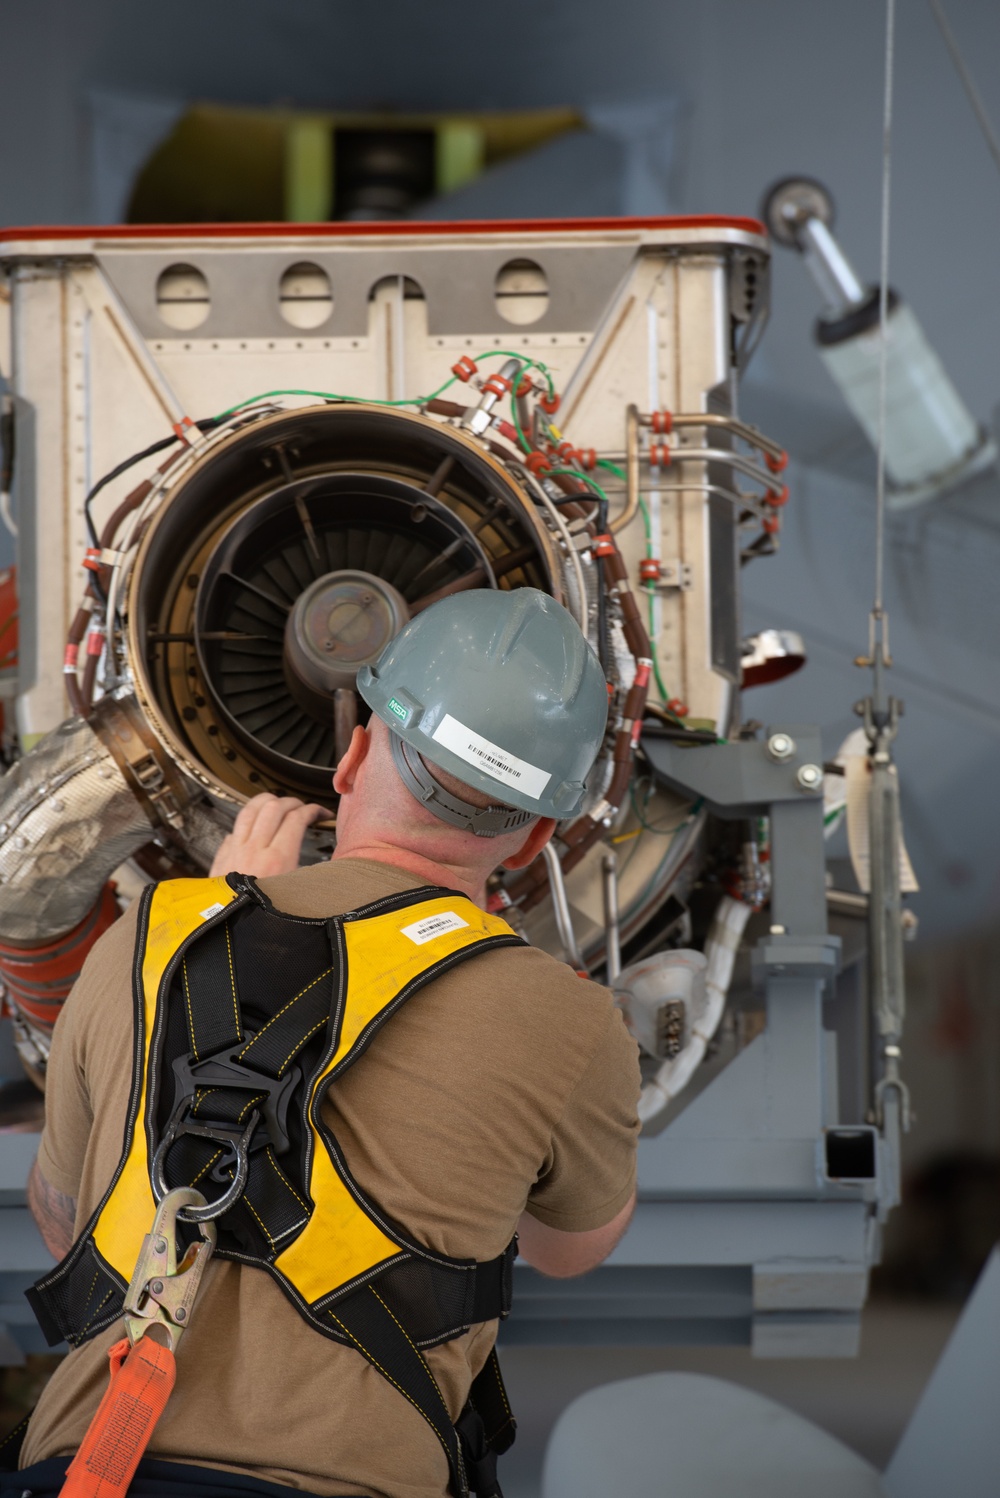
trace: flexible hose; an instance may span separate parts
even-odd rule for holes
[[[671,1100],[677,1096],[690,1081],[720,1023],[732,977],[735,960],[751,910],[750,905],[725,895],[716,909],[705,946],[705,953],[708,963],[706,973],[706,1006],[703,1014],[692,1027],[688,1043],[676,1057],[664,1061],[654,1078],[643,1086],[638,1109],[640,1121],[644,1124],[659,1115]]]

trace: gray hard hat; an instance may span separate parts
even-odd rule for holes
[[[440,600],[406,624],[372,664],[359,670],[356,689],[392,733],[395,762],[407,786],[439,816],[484,836],[494,836],[539,815],[563,819],[577,814],[585,797],[586,781],[604,737],[608,706],[607,683],[598,659],[571,615],[549,595],[528,587],[511,590],[470,590]],[[427,777],[420,756],[500,803],[481,812],[449,795]],[[503,808],[517,807],[523,815],[513,816]]]

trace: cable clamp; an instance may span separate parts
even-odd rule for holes
[[[478,372],[477,364],[467,355],[463,355],[451,368],[453,375],[463,383],[468,383]]]

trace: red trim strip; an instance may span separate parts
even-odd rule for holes
[[[334,238],[354,239],[366,237],[444,235],[504,235],[527,232],[561,233],[646,230],[729,229],[767,238],[767,229],[756,219],[715,215],[694,216],[503,220],[300,223],[194,224],[83,226],[31,226],[0,229],[0,242],[93,239],[126,241],[171,238]]]

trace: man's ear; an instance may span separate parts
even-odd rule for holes
[[[535,859],[552,837],[557,824],[554,818],[541,817],[533,824],[520,850],[503,861],[502,867],[513,870],[525,867]]]
[[[359,725],[354,730],[348,749],[336,767],[333,779],[333,788],[337,794],[342,795],[353,790],[357,775],[368,754],[370,743],[369,734],[365,728]]]

